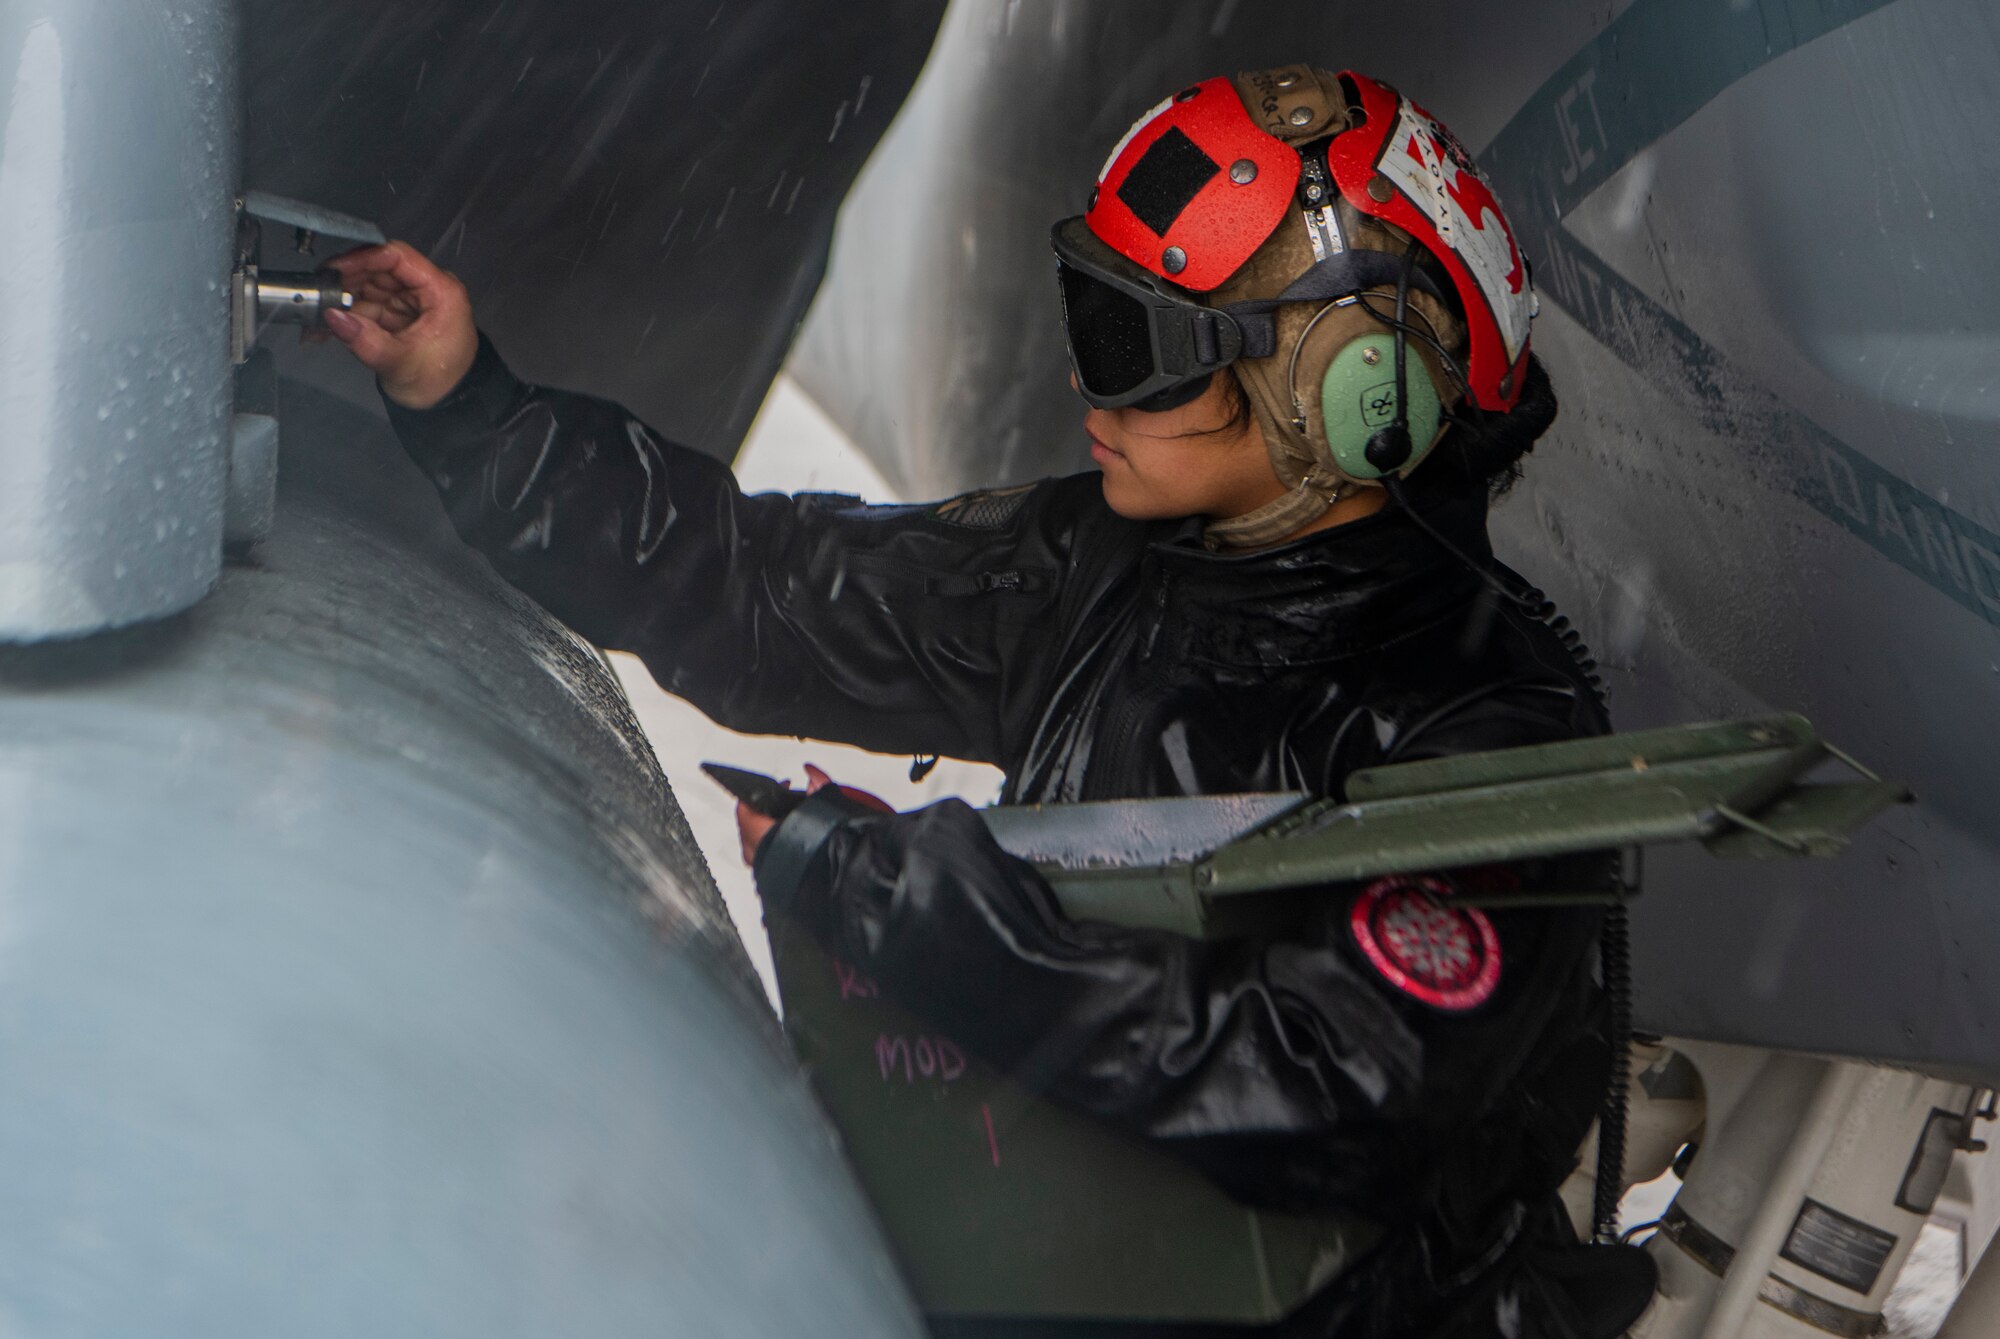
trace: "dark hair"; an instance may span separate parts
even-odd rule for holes
[[[1523,459],[1556,419],[1560,405],[1540,359],[1530,356],[1520,396],[1513,410],[1502,413],[1481,410],[1467,402],[1452,416],[1451,427],[1421,471],[1437,483],[1459,492],[1482,486],[1492,500],[1505,495],[1523,476]]]
[[[1214,381],[1220,384],[1225,408],[1225,417],[1218,425],[1204,429],[1194,429],[1179,435],[1202,437],[1240,434],[1252,424],[1253,408],[1246,392],[1232,368],[1226,366],[1211,374]]]
[[[1507,493],[1522,478],[1522,460],[1556,419],[1559,405],[1544,366],[1531,355],[1524,378],[1522,392],[1513,410],[1503,413],[1485,412],[1465,401],[1452,417],[1450,428],[1421,469],[1426,482],[1460,493],[1482,487],[1494,501]],[[1242,432],[1252,423],[1253,409],[1247,394],[1232,369],[1225,367],[1213,374],[1220,382],[1226,411],[1224,420],[1212,428],[1191,430],[1183,436],[1217,436]]]

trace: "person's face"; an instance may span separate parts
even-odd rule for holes
[[[1102,471],[1104,496],[1111,509],[1127,519],[1145,520],[1198,516],[1223,518],[1241,515],[1278,497],[1284,490],[1271,466],[1262,434],[1253,416],[1241,426],[1215,432],[1227,422],[1233,402],[1225,372],[1217,374],[1202,396],[1175,409],[1151,414],[1134,408],[1089,410],[1084,419],[1092,456]]]

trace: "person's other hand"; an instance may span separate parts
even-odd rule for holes
[[[754,865],[757,851],[779,821],[756,811],[739,801],[736,813],[742,857],[746,865]],[[893,807],[879,797],[854,787],[842,786],[842,793],[866,806],[884,813],[894,813]],[[809,762],[805,768],[808,779],[807,793],[816,792],[825,786],[834,784],[828,774]]]
[[[459,383],[471,366],[477,353],[478,339],[466,286],[405,242],[356,249],[327,261],[356,300],[352,311],[328,311],[326,327],[378,376],[384,395],[399,405],[418,410],[432,408]]]

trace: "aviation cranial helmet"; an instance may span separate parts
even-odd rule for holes
[[[1203,81],[1150,109],[1111,151],[1084,214],[1058,222],[1052,230],[1072,362],[1083,398],[1101,408],[1171,409],[1200,395],[1214,372],[1234,364],[1287,493],[1258,512],[1210,525],[1210,540],[1230,547],[1267,543],[1318,517],[1347,487],[1409,473],[1441,438],[1448,408],[1463,396],[1484,411],[1511,410],[1526,378],[1533,297],[1524,262],[1491,188],[1461,145],[1432,115],[1388,86],[1351,72],[1334,74],[1301,65]],[[1414,354],[1424,376],[1406,374],[1405,355]]]

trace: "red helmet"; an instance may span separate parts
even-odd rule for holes
[[[1148,111],[1111,151],[1083,218],[1057,225],[1057,251],[1065,266],[1064,293],[1079,381],[1094,404],[1128,404],[1158,398],[1235,360],[1274,353],[1271,313],[1277,303],[1320,301],[1402,280],[1445,301],[1465,327],[1464,389],[1481,409],[1512,409],[1524,379],[1534,298],[1519,248],[1488,182],[1459,142],[1432,115],[1388,86],[1350,71],[1327,77],[1300,66],[1228,78],[1216,77],[1185,89]],[[1288,218],[1301,218],[1312,239],[1312,261],[1260,301],[1211,306],[1189,295],[1211,293],[1238,274]],[[1348,246],[1341,235],[1336,201],[1373,220],[1395,226],[1422,250],[1413,269],[1386,250]],[[1078,301],[1097,319],[1110,309],[1123,323],[1110,338],[1079,339]],[[1151,357],[1135,323],[1144,312]]]

